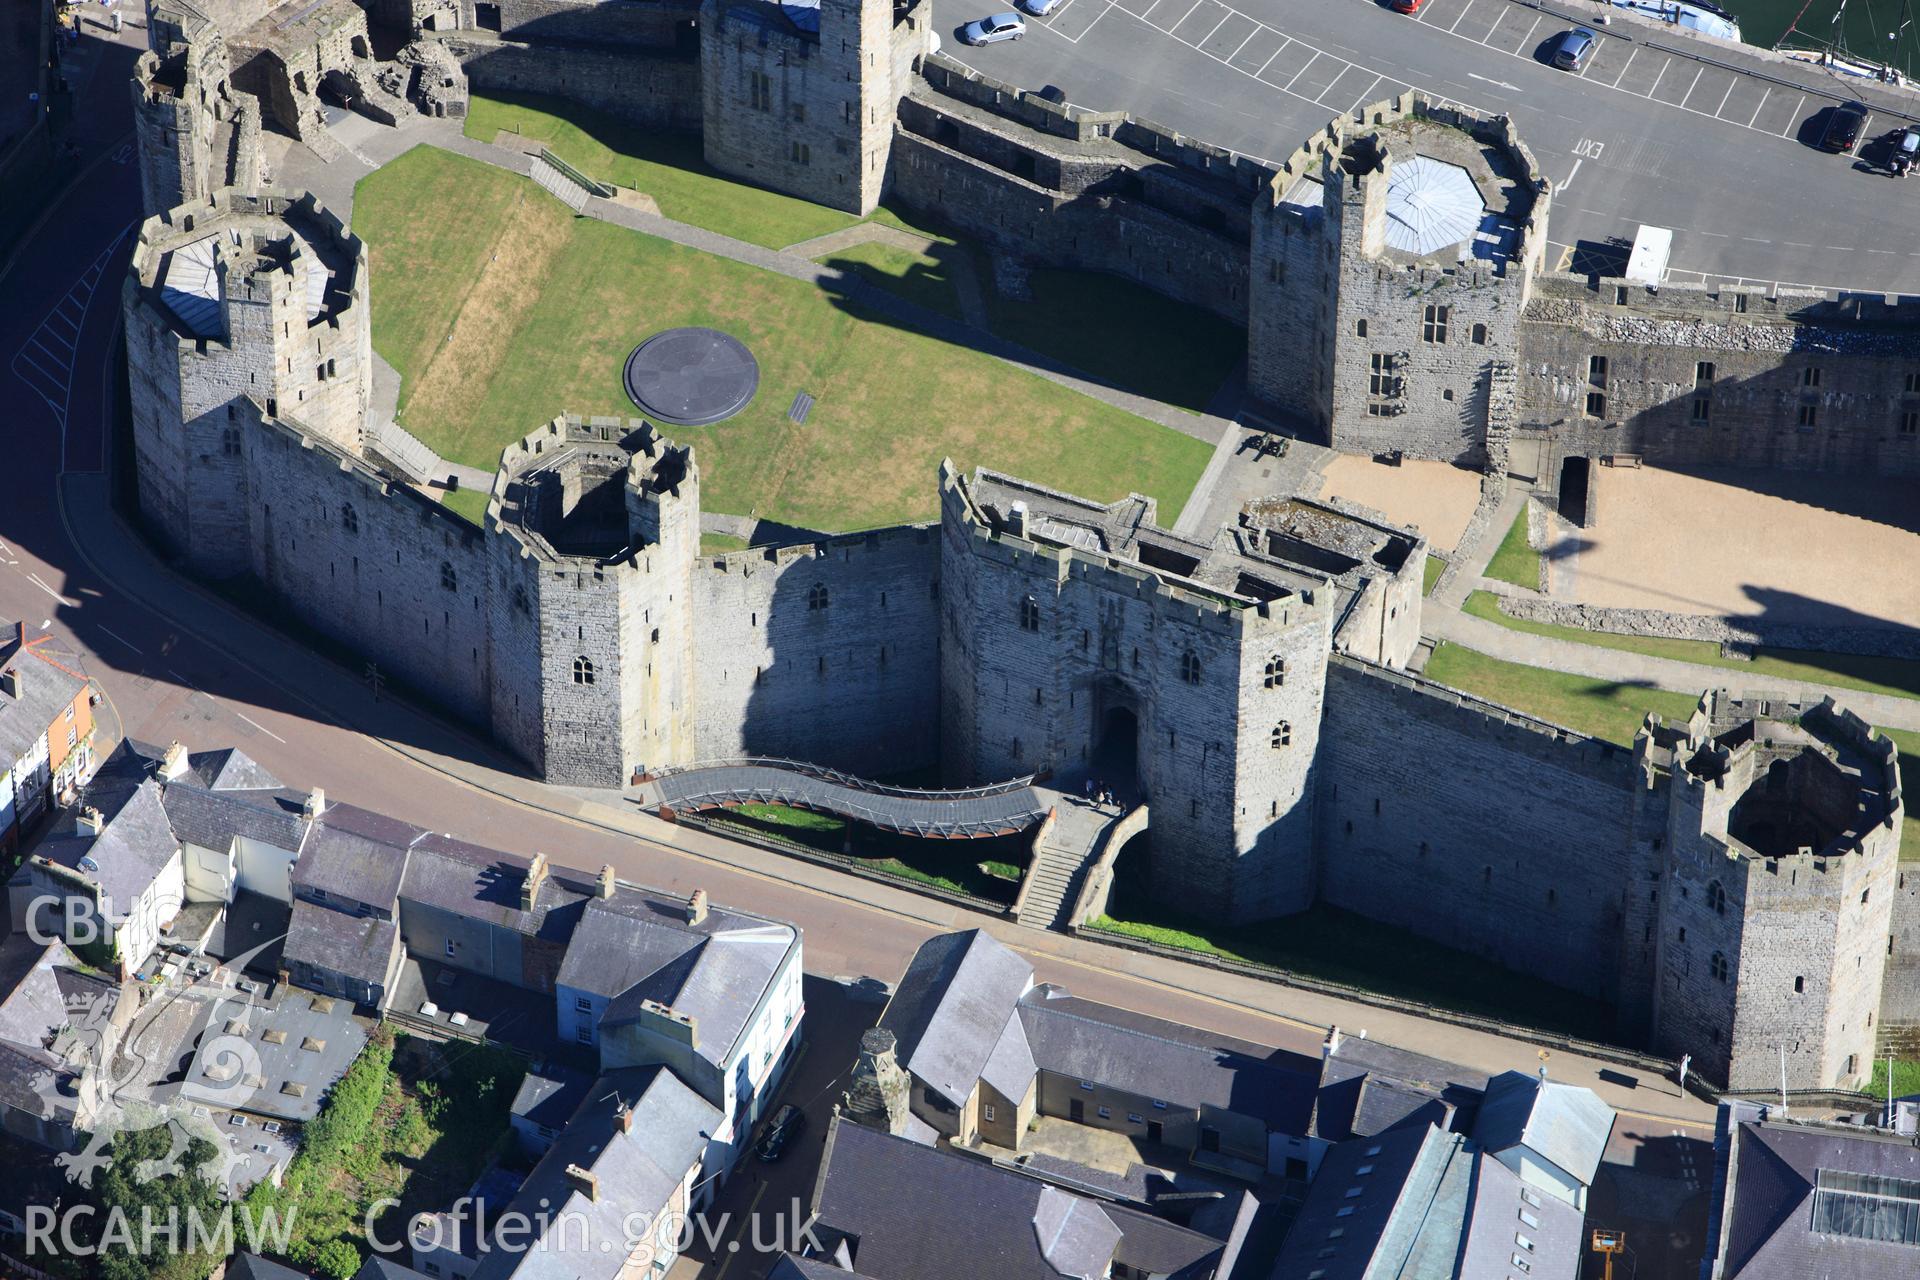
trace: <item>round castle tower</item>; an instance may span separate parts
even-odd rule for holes
[[[1854,1087],[1871,1071],[1897,878],[1902,801],[1895,747],[1852,712],[1836,709],[1830,698],[1812,706],[1776,701],[1741,701],[1715,690],[1684,725],[1668,728],[1653,717],[1635,746],[1644,786],[1667,791],[1664,831],[1652,837],[1662,859],[1655,882],[1629,889],[1646,897],[1640,943],[1651,950],[1652,1048],[1669,1057],[1691,1054],[1698,1070],[1738,1091],[1779,1089],[1783,1054],[1788,1089]]]
[[[296,198],[271,190],[254,195],[227,188],[147,220],[135,247],[124,292],[134,442],[142,514],[197,572],[222,577],[247,568],[247,485],[244,456],[250,434],[241,427],[264,412],[293,423],[351,453],[358,453],[372,380],[365,246],[309,194]]]
[[[486,513],[493,550],[492,611],[496,670],[493,715],[495,733],[549,781],[574,785],[621,786],[637,771],[690,761],[695,749],[692,684],[692,570],[699,546],[699,473],[691,450],[660,438],[643,421],[568,417],[555,419],[504,452]]]

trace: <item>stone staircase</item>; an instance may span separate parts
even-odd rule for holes
[[[366,449],[395,472],[418,484],[433,478],[442,478],[447,468],[434,450],[397,424],[389,420],[370,430],[364,441]]]
[[[1079,798],[1055,793],[1055,820],[1038,842],[1029,866],[1018,907],[1018,923],[1043,930],[1066,929],[1089,865],[1101,847],[1103,834],[1120,814],[1099,809]]]

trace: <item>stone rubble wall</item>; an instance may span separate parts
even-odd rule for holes
[[[1824,626],[1770,622],[1763,619],[1686,614],[1650,609],[1618,608],[1566,602],[1528,596],[1501,596],[1501,611],[1518,619],[1615,634],[1708,641],[1727,647],[1732,657],[1759,647],[1824,651],[1920,661],[1920,630],[1886,627]]]

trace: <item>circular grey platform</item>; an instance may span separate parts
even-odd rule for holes
[[[633,402],[646,416],[669,424],[696,426],[719,422],[743,410],[757,392],[759,371],[755,358],[743,344],[729,334],[709,328],[689,327],[664,331],[643,341],[628,357],[624,372],[625,389]]]

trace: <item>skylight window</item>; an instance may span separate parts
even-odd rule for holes
[[[1821,1169],[1816,1174],[1811,1231],[1818,1233],[1920,1247],[1920,1181],[1870,1174]]]

